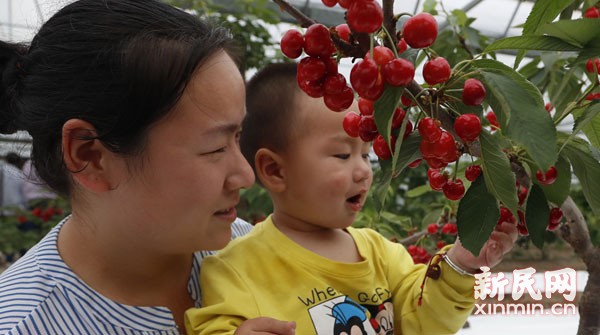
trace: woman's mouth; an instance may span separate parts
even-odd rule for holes
[[[237,212],[235,207],[230,207],[232,208],[229,208],[217,211],[214,215],[225,220],[232,222],[237,218]]]

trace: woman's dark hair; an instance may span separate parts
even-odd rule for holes
[[[98,139],[113,152],[131,157],[142,152],[147,128],[165,116],[177,102],[196,68],[210,56],[219,50],[226,50],[232,56],[233,49],[231,35],[223,28],[214,26],[178,9],[155,0],[79,0],[63,8],[43,25],[29,46],[0,42],[0,132],[8,134],[20,130],[28,131],[33,139],[32,161],[41,178],[57,192],[66,195],[70,194],[70,178],[62,160],[61,133],[63,124],[69,119],[78,118],[91,123],[96,129]]]

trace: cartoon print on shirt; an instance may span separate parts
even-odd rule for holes
[[[368,309],[352,300],[346,296],[339,296],[316,305],[308,309],[315,331],[315,335],[375,335],[382,334],[386,335],[393,334],[393,307],[390,301],[379,305],[369,305]],[[368,312],[370,310],[374,311],[375,313]]]
[[[379,305],[364,305],[369,310],[371,317],[370,322],[375,331],[377,335],[394,335],[394,313],[393,304],[390,298],[389,300]]]

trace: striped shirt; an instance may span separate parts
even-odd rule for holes
[[[141,307],[120,304],[105,297],[96,292],[73,273],[60,257],[57,247],[57,237],[60,229],[66,220],[63,220],[23,257],[0,275],[0,335],[35,334],[51,335],[56,334],[110,334],[179,335],[178,330],[170,310],[165,307]],[[199,284],[200,264],[204,256],[214,252],[195,252],[188,287],[190,296],[199,308],[201,299]],[[247,234],[253,226],[238,218],[232,225],[232,238]]]

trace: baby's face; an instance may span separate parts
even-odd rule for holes
[[[342,125],[345,114],[357,109],[356,102],[349,110],[342,112],[333,112],[325,106],[322,99],[311,98],[303,94],[298,99],[296,106],[301,109],[298,119],[298,127],[295,131],[296,135],[283,156],[286,169],[286,193],[285,197],[286,207],[293,211],[294,215],[314,224],[334,228],[343,228],[351,225],[363,205],[372,182],[372,172],[368,155],[370,151],[370,143],[365,143],[359,138],[350,137],[344,130]]]

